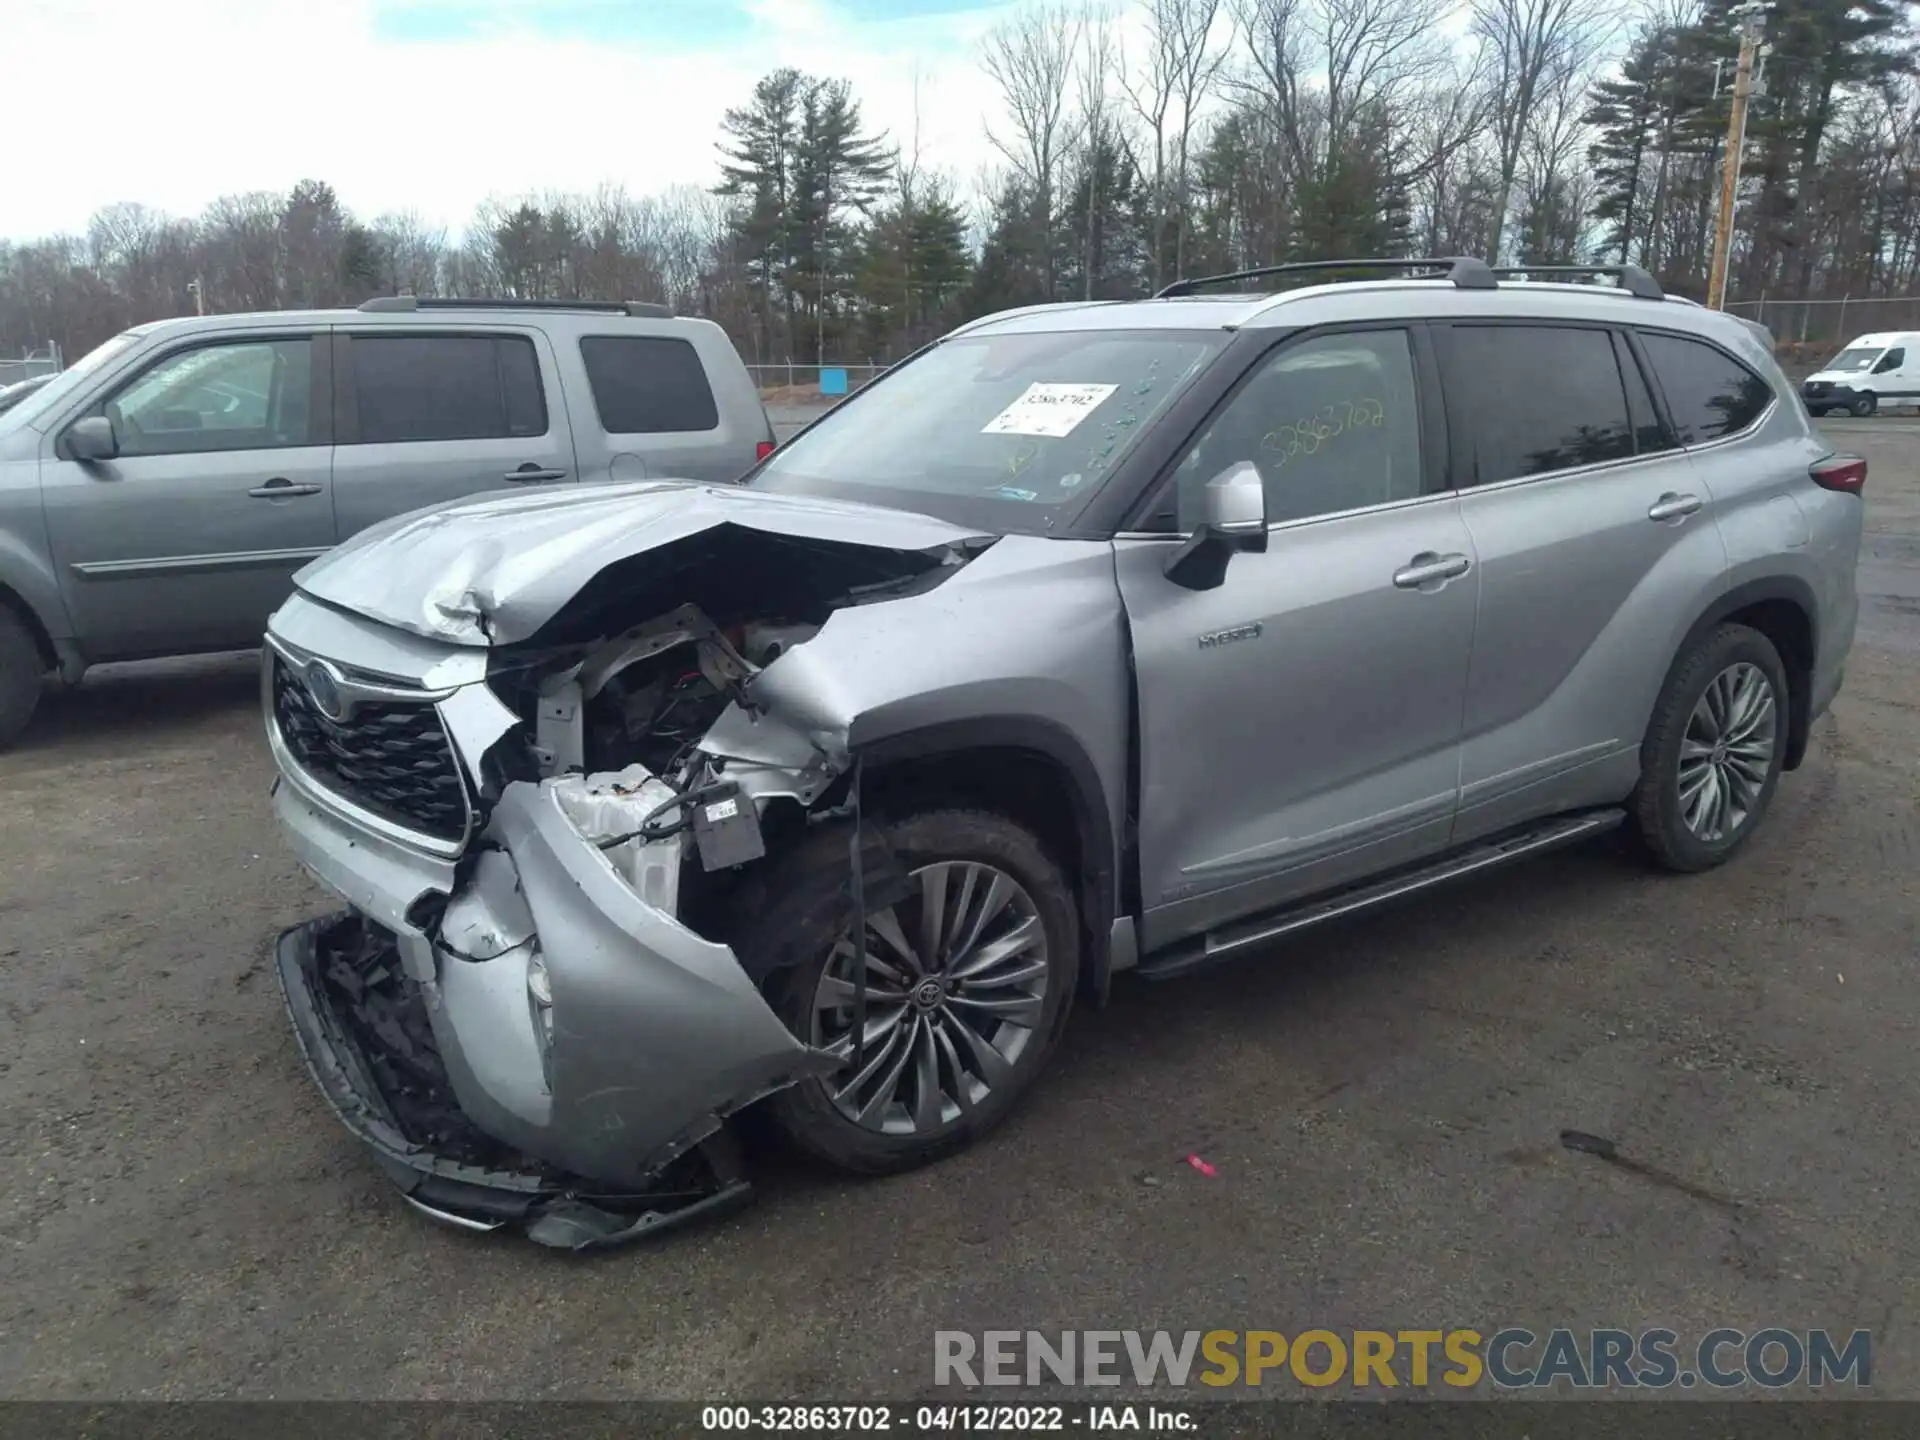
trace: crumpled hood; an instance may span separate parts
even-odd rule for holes
[[[303,568],[294,578],[299,589],[323,602],[429,638],[473,646],[513,643],[533,635],[606,566],[703,531],[729,524],[773,534],[902,552],[929,552],[979,538],[974,533],[916,513],[810,497],[772,494],[741,487],[650,481],[514,493],[459,501],[415,511],[367,528]]]

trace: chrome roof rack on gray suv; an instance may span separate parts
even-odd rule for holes
[[[1158,291],[1154,299],[1192,296],[1205,287],[1270,277],[1348,271],[1379,271],[1440,272],[1459,289],[1498,289],[1500,279],[1616,276],[1621,290],[1640,299],[1661,300],[1667,298],[1653,275],[1636,265],[1580,265],[1560,264],[1493,268],[1477,258],[1467,257],[1391,259],[1369,258],[1296,262],[1177,280]]]
[[[1465,289],[1497,289],[1495,274],[1483,261],[1470,257],[1381,259],[1374,258],[1309,261],[1258,267],[1234,272],[1176,280],[1159,291],[1153,298],[1160,299],[1194,295],[1201,287],[1276,276],[1360,270],[1442,271],[1455,286]]]
[[[674,318],[671,306],[650,302],[631,301],[555,300],[526,300],[495,298],[454,298],[405,296],[374,297],[357,306],[358,311],[373,313],[414,312],[424,310],[539,310],[580,311],[621,314],[643,318]]]

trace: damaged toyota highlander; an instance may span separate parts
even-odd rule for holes
[[[468,1229],[516,1228],[554,1247],[604,1246],[715,1210],[748,1192],[735,1119],[751,1107],[801,1150],[857,1173],[893,1172],[953,1151],[1002,1120],[1043,1072],[1077,998],[1103,1001],[1115,974],[1170,977],[1297,929],[1622,825],[1671,871],[1708,869],[1746,843],[1836,691],[1853,634],[1864,463],[1823,446],[1753,327],[1663,295],[1636,269],[1522,281],[1465,260],[1349,264],[1385,277],[1320,283],[1311,266],[1274,269],[1266,293],[1189,280],[1150,301],[1015,310],[957,330],[833,410],[733,486],[654,481],[461,501],[382,522],[307,567],[270,626],[263,681],[278,820],[306,868],[343,903],[280,937],[276,963],[301,1051],[327,1101],[420,1211]]]

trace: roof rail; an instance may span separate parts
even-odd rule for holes
[[[1439,271],[1457,287],[1465,289],[1490,289],[1498,287],[1495,274],[1483,261],[1470,257],[1393,259],[1373,258],[1309,261],[1258,267],[1241,271],[1177,280],[1161,289],[1154,297],[1158,299],[1192,295],[1202,287],[1275,276],[1359,270]]]
[[[397,313],[427,310],[546,310],[579,311],[620,314],[642,318],[673,318],[674,312],[670,306],[651,302],[630,301],[560,300],[524,300],[501,298],[449,298],[403,295],[376,297],[366,300],[357,307],[358,311],[370,313]]]
[[[1633,264],[1609,265],[1556,265],[1502,267],[1492,272],[1499,278],[1520,277],[1613,276],[1619,279],[1621,288],[1639,299],[1663,300],[1667,297],[1655,278],[1641,267]]]

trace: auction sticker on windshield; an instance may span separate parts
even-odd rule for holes
[[[1034,382],[1023,393],[984,426],[981,433],[1060,438],[1070,434],[1081,422],[1118,389],[1116,384],[1074,384]]]

